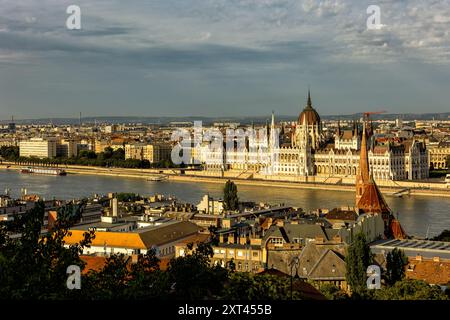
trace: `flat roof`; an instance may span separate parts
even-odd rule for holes
[[[371,245],[372,252],[377,253],[383,253],[383,251],[390,251],[395,248],[400,249],[404,251],[405,255],[410,256],[415,256],[420,255],[428,258],[439,257],[445,259],[450,259],[450,242],[436,241],[427,240],[411,239],[405,239],[403,240],[396,239],[392,240],[381,240],[376,242]]]

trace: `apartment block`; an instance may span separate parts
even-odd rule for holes
[[[20,141],[19,148],[20,152],[20,156],[27,157],[48,158],[52,158],[56,157],[57,153],[57,147],[58,143],[55,138],[33,138],[24,141]]]

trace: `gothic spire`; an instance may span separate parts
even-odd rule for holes
[[[310,89],[308,89],[308,95],[307,104],[307,108],[312,108],[312,104],[310,92]]]
[[[363,129],[361,145],[361,149],[359,167],[360,174],[362,179],[365,183],[369,181],[370,175],[370,171],[369,167],[368,154],[367,141],[366,126],[364,121],[363,125]]]

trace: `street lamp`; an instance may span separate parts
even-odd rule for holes
[[[291,300],[293,300],[293,279],[299,279],[298,271],[299,263],[299,258],[300,257],[296,256],[291,260],[290,267],[291,285]],[[295,276],[293,276],[293,268],[295,268]]]

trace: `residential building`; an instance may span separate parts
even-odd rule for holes
[[[32,138],[28,140],[20,141],[19,148],[20,156],[25,157],[50,158],[56,157],[57,153],[57,147],[58,143],[56,138]]]
[[[170,160],[172,148],[169,144],[161,143],[150,144],[142,143],[137,143],[133,144],[125,144],[125,159],[147,160],[151,163],[159,162],[165,160]]]
[[[429,167],[433,169],[448,169],[448,165],[450,161],[449,159],[450,157],[450,142],[441,142],[434,147],[428,148],[429,160]]]
[[[99,231],[100,227],[106,225],[104,221],[102,226],[98,223],[77,226],[71,229],[71,235],[67,235],[64,240],[67,246],[80,242],[84,237],[84,233],[89,230],[96,230],[94,238],[90,247],[83,248],[83,254],[90,255],[108,255],[116,253],[122,253],[127,255],[140,254],[145,254],[152,249],[156,250],[156,255],[161,258],[169,258],[175,256],[175,245],[179,242],[200,232],[200,228],[194,224],[186,221],[172,221],[157,226],[140,228],[128,222],[123,222],[118,224],[114,223],[112,218],[111,229],[102,229],[106,231]]]
[[[216,215],[222,214],[224,209],[223,206],[223,200],[221,199],[216,199],[216,200],[208,194],[206,196],[205,194],[199,204],[197,204],[197,207],[198,211],[203,212],[207,214]]]

